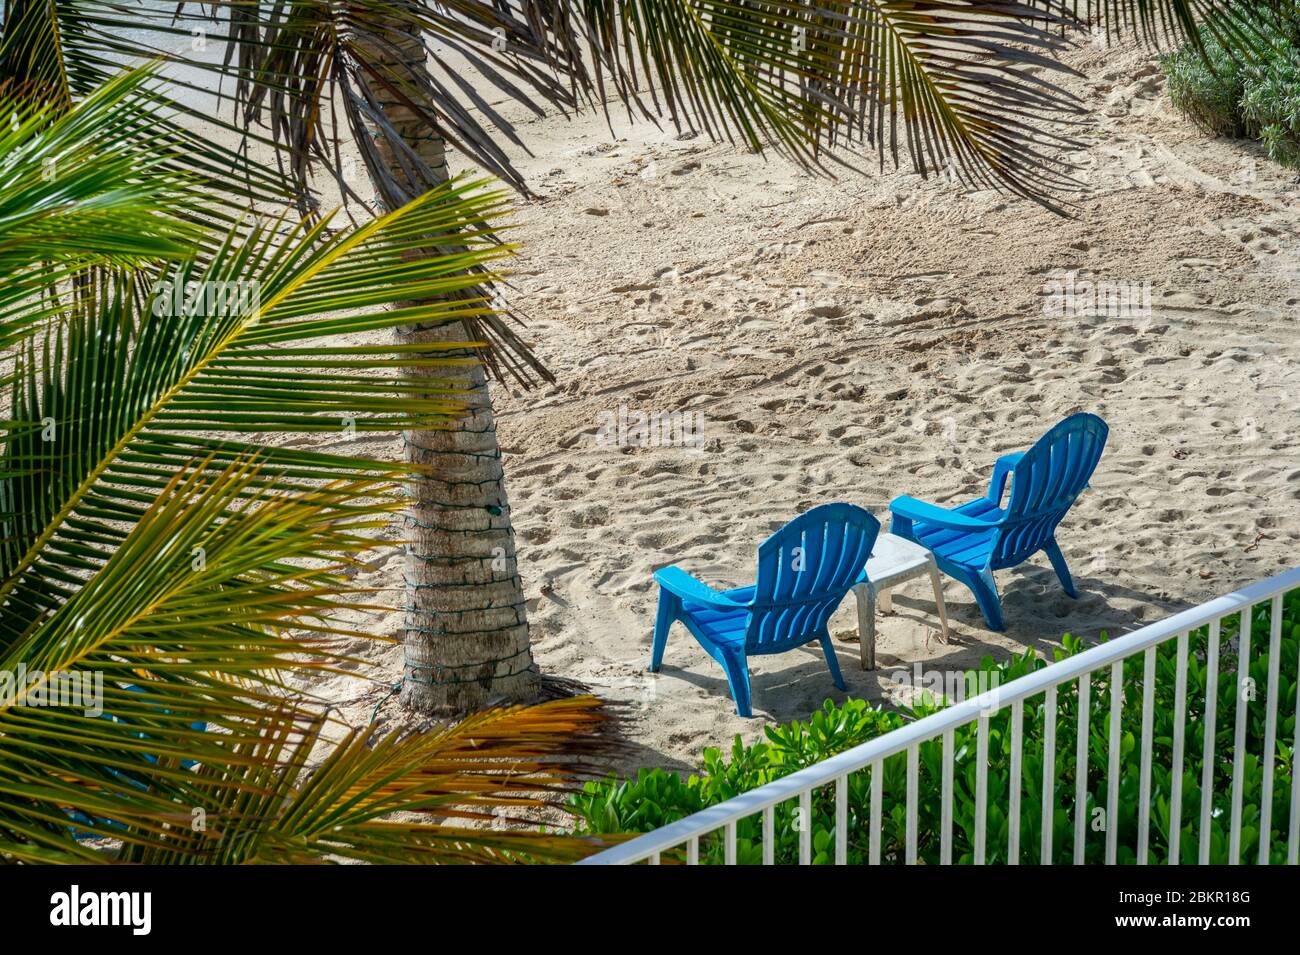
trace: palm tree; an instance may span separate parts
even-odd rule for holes
[[[452,148],[520,190],[527,187],[496,140],[517,138],[431,42],[462,56],[501,92],[540,111],[539,102],[566,110],[614,101],[643,116],[663,116],[754,149],[773,148],[807,167],[827,167],[843,161],[841,147],[861,140],[898,160],[901,146],[923,176],[943,167],[973,185],[998,187],[1059,210],[1076,185],[1060,155],[1082,108],[1041,74],[1065,69],[1056,57],[1080,22],[1079,5],[1042,0],[1026,5],[995,0],[632,0],[577,3],[569,0],[351,0],[230,0],[193,7],[192,15],[211,17],[214,42],[229,43],[229,58],[213,63],[181,52],[156,50],[117,28],[146,22],[183,39],[191,25],[103,0],[10,0],[9,9],[40,8],[31,31],[48,38],[50,69],[68,88],[103,79],[115,59],[158,54],[219,75],[234,105],[234,119],[285,151],[283,187],[310,213],[309,184],[313,168],[331,170],[350,194],[337,149],[341,125],[355,138],[382,205],[389,211],[448,181],[447,153]],[[406,460],[427,467],[410,485],[403,700],[420,711],[457,711],[532,694],[534,672],[487,378],[478,364],[442,374],[470,411],[452,427],[406,429]],[[1248,47],[1247,7],[1225,0],[1089,0],[1082,14],[1150,38],[1198,38],[1201,27]],[[491,352],[465,345],[454,354],[483,358],[489,370],[530,383],[547,372],[493,310],[432,329],[411,321],[396,328],[402,355],[451,342],[492,342]],[[460,239],[442,230],[410,255],[447,254]],[[427,374],[413,365],[401,373],[412,381]]]
[[[580,698],[492,711],[443,729],[378,736],[370,726],[327,736],[328,712],[291,687],[291,678],[348,662],[337,642],[360,637],[341,618],[375,599],[347,581],[404,501],[397,491],[411,467],[266,444],[266,430],[337,431],[345,416],[363,430],[426,429],[463,413],[462,397],[423,378],[389,377],[390,350],[350,343],[349,335],[411,323],[460,323],[477,312],[478,285],[511,250],[492,240],[504,198],[469,184],[448,184],[393,212],[358,225],[228,218],[203,177],[178,172],[194,160],[187,139],[171,140],[147,71],[117,77],[83,98],[32,105],[34,87],[11,83],[0,95],[0,263],[0,341],[5,342],[4,417],[0,422],[0,862],[103,862],[506,861],[567,860],[590,851],[590,844],[534,831],[469,828],[462,821],[517,816],[571,785],[584,758],[604,748],[596,700]],[[428,347],[404,355],[402,364],[430,373],[450,360]],[[455,232],[457,251],[410,256],[429,234]],[[208,289],[251,289],[213,302]]]
[[[537,671],[532,658],[523,593],[487,375],[475,349],[462,347],[452,353],[467,362],[450,375],[451,386],[466,396],[467,414],[452,428],[410,430],[403,435],[406,461],[430,468],[410,485],[410,502],[404,518],[406,543],[405,659],[401,681],[403,702],[416,710],[437,713],[479,709],[494,699],[529,700],[538,694]],[[387,176],[376,180],[384,208],[397,208],[431,189],[444,188],[449,181],[445,140],[428,134],[428,119],[410,106],[403,88],[361,76],[358,81],[378,120],[366,124],[376,158],[370,161]],[[355,36],[360,55],[401,75],[423,75],[425,51],[417,33]],[[468,341],[472,332],[463,326],[409,324],[397,330],[398,343],[408,348]],[[518,354],[545,377],[550,377],[524,348]]]

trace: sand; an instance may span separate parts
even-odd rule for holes
[[[1153,56],[1140,50],[1085,48],[1069,57],[1086,78],[1068,81],[1098,118],[1075,160],[1088,190],[1069,219],[1025,201],[896,170],[818,179],[778,161],[648,125],[513,114],[534,155],[519,158],[540,198],[518,202],[516,239],[525,243],[507,299],[529,315],[528,335],[560,383],[529,393],[499,385],[495,393],[537,662],[544,671],[585,682],[599,696],[627,704],[625,732],[635,746],[622,768],[695,765],[703,748],[758,737],[767,724],[805,717],[826,698],[839,699],[817,647],[751,660],[754,718],[737,717],[722,672],[680,625],[672,633],[661,673],[646,673],[655,604],[653,569],[676,562],[712,584],[749,583],[760,541],[796,514],[824,501],[854,501],[887,523],[887,502],[900,493],[953,504],[984,492],[996,456],[1027,447],[1060,417],[1085,409],[1108,420],[1111,439],[1092,484],[1058,532],[1081,596],[1066,597],[1043,556],[998,575],[1008,630],[990,633],[967,590],[947,580],[952,642],[941,644],[927,580],[906,584],[879,626],[879,670],[859,670],[852,597],[831,622],[850,696],[889,702],[907,696],[890,674],[915,663],[944,672],[1033,648],[1048,653],[1067,631],[1090,640],[1131,630],[1296,564],[1300,532],[1300,180],[1247,142],[1208,139],[1170,108]],[[1053,311],[1044,290],[1067,272],[1149,290],[1150,312],[1097,317]],[[603,439],[618,414],[693,414],[700,439],[672,447],[616,447]],[[364,722],[388,689],[338,678],[314,686],[351,721]],[[394,549],[356,579],[362,585],[400,589],[402,560]],[[400,672],[400,647],[357,642],[389,681]],[[374,634],[398,635],[402,616],[395,610],[353,620]],[[345,449],[396,457],[400,443],[387,438],[355,441]],[[387,728],[412,720],[392,698],[379,708]]]

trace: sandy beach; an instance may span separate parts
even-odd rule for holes
[[[805,717],[827,697],[839,699],[818,648],[751,659],[754,718],[737,718],[722,671],[679,625],[671,636],[662,673],[646,672],[656,597],[652,570],[676,562],[714,585],[751,582],[759,542],[789,519],[822,501],[853,501],[888,523],[888,500],[902,493],[949,505],[983,493],[997,455],[1026,448],[1060,417],[1090,410],[1110,423],[1110,441],[1091,487],[1058,532],[1081,597],[1063,594],[1044,556],[998,576],[1008,630],[989,632],[966,589],[946,581],[953,639],[941,644],[928,581],[907,583],[879,625],[879,670],[860,670],[852,597],[831,622],[850,696],[890,701],[907,692],[890,678],[899,668],[959,669],[1031,648],[1048,653],[1067,631],[1089,640],[1122,633],[1296,564],[1300,525],[1300,181],[1248,142],[1208,139],[1170,107],[1154,57],[1144,50],[1080,48],[1068,58],[1085,77],[1065,80],[1097,117],[1072,159],[1086,188],[1069,219],[1022,200],[888,168],[830,179],[801,173],[784,162],[645,123],[607,125],[602,115],[537,120],[503,104],[533,154],[518,157],[538,198],[518,201],[514,238],[524,244],[506,299],[529,317],[528,336],[559,382],[528,393],[506,384],[494,391],[537,662],[545,672],[581,681],[602,697],[627,704],[625,732],[635,746],[625,766],[685,767],[738,733],[752,740],[770,723]],[[351,722],[364,722],[378,703],[384,727],[408,720],[388,690],[339,677],[315,686]],[[1053,307],[1053,292],[1072,279],[1141,290],[1121,316]],[[608,441],[610,428],[644,415],[691,426],[690,439],[648,448]],[[395,594],[403,579],[396,548],[356,579]],[[401,647],[360,641],[353,648],[392,680],[400,671]],[[356,616],[359,629],[397,637],[400,611]],[[395,458],[399,441],[358,439],[347,450]]]

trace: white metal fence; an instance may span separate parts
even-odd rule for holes
[[[918,862],[918,770],[922,743],[943,739],[939,862],[953,862],[954,733],[976,723],[974,830],[969,861],[984,865],[987,853],[989,725],[994,715],[1010,706],[1006,861],[1016,864],[1033,848],[1020,846],[1025,702],[1042,696],[1042,787],[1038,862],[1052,862],[1055,850],[1052,820],[1058,810],[1057,729],[1058,689],[1077,684],[1073,818],[1073,862],[1083,863],[1091,827],[1087,810],[1091,675],[1109,669],[1109,686],[1123,686],[1123,661],[1143,655],[1136,827],[1133,862],[1179,862],[1184,821],[1191,821],[1198,836],[1197,862],[1210,862],[1215,769],[1231,775],[1228,861],[1241,862],[1247,726],[1251,705],[1265,707],[1262,749],[1250,766],[1260,771],[1258,817],[1249,811],[1259,835],[1258,862],[1269,862],[1276,762],[1282,761],[1292,770],[1285,861],[1296,865],[1300,851],[1300,775],[1278,751],[1279,689],[1284,595],[1300,587],[1300,567],[1155,623],[1009,682],[818,763],[586,859],[580,864],[700,863],[702,842],[714,848],[720,831],[722,862],[737,863],[737,824],[761,814],[762,864],[774,863],[776,807],[796,801],[801,820],[811,820],[814,793],[833,786],[833,862],[847,864],[851,833],[860,842],[865,823],[868,864],[881,862],[884,761],[906,753],[906,815],[901,850],[890,853],[897,861]],[[1251,610],[1269,601],[1267,688],[1261,696],[1248,688],[1249,666],[1239,667],[1232,754],[1216,746],[1221,627],[1224,619],[1240,614],[1239,638],[1224,662],[1224,672],[1252,656]],[[1169,791],[1161,799],[1166,858],[1149,860],[1152,817],[1153,722],[1158,648],[1173,640],[1176,654],[1172,745],[1158,747],[1170,757]],[[1188,673],[1204,674],[1206,690],[1200,730],[1202,769],[1199,806],[1184,806],[1183,780],[1188,743],[1188,729]],[[1123,692],[1108,693],[1110,722],[1101,724],[1108,740],[1104,819],[1118,820],[1120,807]],[[851,774],[870,773],[869,810],[850,827],[849,788]],[[1104,841],[1104,862],[1114,864],[1119,856],[1119,824],[1108,824],[1091,838]],[[798,827],[798,863],[813,861],[812,825]],[[1189,654],[1189,634],[1209,627],[1204,653]],[[1300,699],[1284,703],[1297,711],[1291,752],[1300,751]]]

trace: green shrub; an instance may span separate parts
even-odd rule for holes
[[[1246,135],[1246,125],[1240,111],[1243,88],[1241,72],[1234,61],[1214,39],[1206,37],[1204,56],[1190,45],[1162,58],[1161,64],[1167,79],[1167,90],[1173,105],[1204,131],[1218,136],[1241,137]]]
[[[1271,26],[1264,29],[1265,49],[1260,56],[1249,63],[1234,59],[1214,37],[1205,37],[1204,55],[1189,45],[1162,60],[1171,102],[1201,128],[1215,135],[1261,139],[1271,160],[1300,169],[1300,1],[1282,5]]]
[[[1244,70],[1243,90],[1240,104],[1241,114],[1248,125],[1264,143],[1271,158],[1285,165],[1300,168],[1300,49],[1293,47],[1260,66],[1253,66]]]
[[[839,707],[829,700],[808,720],[766,729],[764,740],[745,746],[737,735],[728,759],[717,749],[706,750],[700,772],[684,780],[663,770],[642,770],[634,780],[590,782],[568,804],[581,832],[647,832],[881,735],[942,708],[930,701],[893,713],[852,698]],[[1219,863],[1227,861],[1238,683],[1236,660],[1239,614],[1223,621],[1211,769],[1210,859]],[[1254,863],[1258,853],[1263,775],[1261,760],[1267,699],[1271,605],[1263,604],[1252,611],[1250,670],[1253,694],[1248,694],[1242,776],[1242,859]],[[1273,862],[1285,861],[1297,692],[1297,652],[1300,647],[1300,589],[1287,596],[1283,618],[1270,854]],[[1168,854],[1177,643],[1169,641],[1157,650],[1152,715],[1150,861],[1164,862]],[[1190,635],[1179,857],[1185,864],[1198,860],[1208,631],[1203,627]],[[1140,654],[1123,665],[1119,804],[1117,841],[1119,862],[1132,863],[1137,840],[1144,661]],[[1073,860],[1075,765],[1079,702],[1077,682],[1058,688],[1052,826],[1054,862],[1067,863]],[[1085,861],[1104,861],[1105,833],[1092,828],[1107,799],[1111,688],[1109,668],[1093,675],[1090,686]],[[1038,862],[1042,824],[1044,696],[1025,702],[1023,724],[1020,862]],[[1010,784],[1010,706],[989,717],[986,862],[1006,862]],[[953,861],[970,862],[973,858],[976,778],[976,725],[954,731]],[[918,858],[927,864],[939,863],[943,742],[938,738],[919,746]],[[901,753],[883,762],[881,857],[886,863],[905,860],[906,755]],[[849,776],[849,862],[867,859],[870,779],[864,770]],[[827,786],[813,794],[811,828],[815,863],[831,863],[834,852],[834,787]],[[788,864],[798,859],[797,803],[790,802],[775,809],[775,861]],[[1028,652],[1001,665],[986,657],[981,666],[1002,685],[1049,663]],[[761,818],[756,815],[737,824],[737,859],[742,864],[761,862]],[[700,862],[721,862],[723,850],[721,832],[700,839]],[[1059,661],[1083,650],[1082,641],[1068,634],[1054,657]]]

